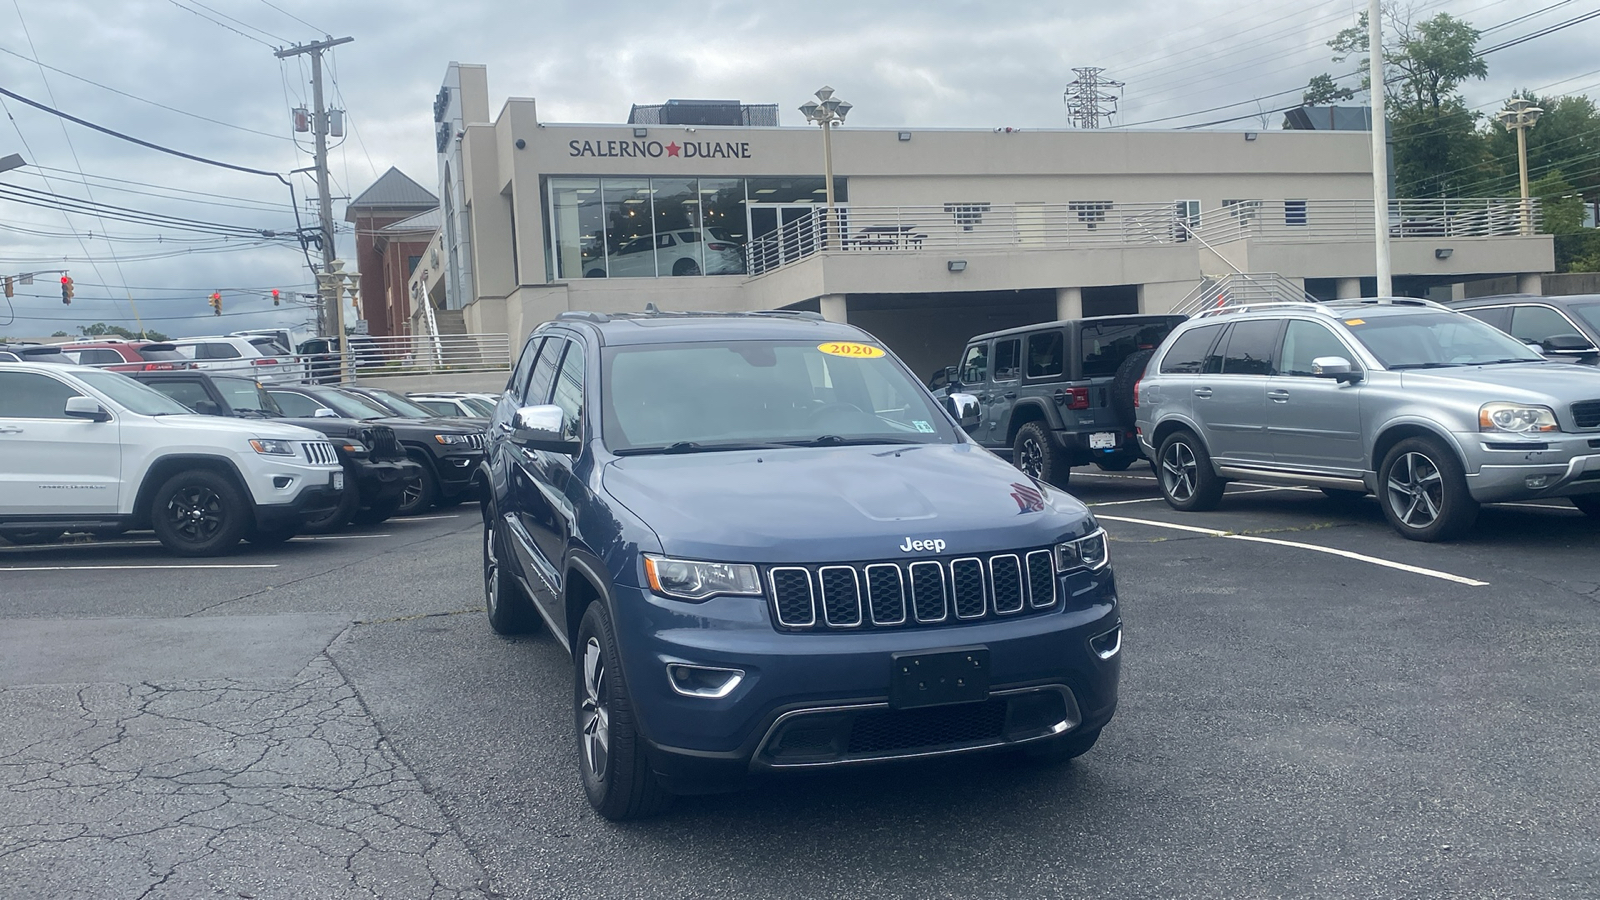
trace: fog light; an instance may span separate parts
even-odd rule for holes
[[[1526,477],[1525,482],[1527,488],[1535,490],[1545,488],[1549,480],[1549,475],[1531,475]]]
[[[1091,638],[1089,642],[1092,649],[1101,660],[1108,660],[1120,653],[1121,635],[1120,625],[1110,630]]]
[[[281,490],[286,489],[293,483],[293,478],[288,476],[274,476],[273,481],[274,488]]]
[[[743,670],[673,663],[666,666],[672,688],[677,694],[693,697],[715,699],[727,696],[738,686],[745,674]]]

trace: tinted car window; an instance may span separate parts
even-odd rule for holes
[[[1021,342],[1019,338],[995,341],[994,381],[1007,381],[1016,380],[1019,376]]]
[[[287,392],[269,392],[274,400],[287,416],[301,418],[309,418],[314,417],[316,411],[323,407],[318,403],[299,394]]]
[[[988,368],[987,343],[970,345],[965,352],[960,369],[959,377],[961,382],[965,384],[978,384],[986,381]]]
[[[1510,332],[1512,336],[1524,341],[1541,342],[1555,335],[1577,335],[1579,330],[1560,313],[1548,307],[1529,305],[1514,307],[1512,311]]]
[[[242,357],[240,351],[230,344],[217,342],[199,345],[200,353],[198,358],[207,359],[234,359]]]
[[[67,418],[64,411],[67,399],[81,395],[78,391],[59,381],[40,374],[25,372],[0,372],[0,418],[55,419]]]
[[[1460,310],[1465,314],[1504,331],[1509,331],[1509,309],[1505,307],[1496,307],[1492,308],[1470,309]]]
[[[1260,375],[1275,375],[1274,363],[1281,322],[1275,319],[1235,323],[1227,338],[1227,348],[1223,356],[1222,373],[1227,374]]]
[[[1281,373],[1285,375],[1310,377],[1314,375],[1312,362],[1319,357],[1342,357],[1353,362],[1349,349],[1326,327],[1318,323],[1301,320],[1290,320],[1286,329],[1283,344]]]
[[[1028,335],[1026,342],[1027,377],[1032,378],[1058,377],[1064,373],[1064,337],[1060,329]]]
[[[111,349],[99,348],[91,348],[74,351],[80,365],[109,365],[122,363],[126,360],[119,353]]]
[[[561,353],[566,342],[558,338],[549,338],[545,342],[533,369],[528,387],[524,392],[524,405],[543,405],[550,396],[550,389]]]
[[[260,384],[252,380],[239,378],[216,378],[213,382],[230,407],[237,412],[258,412],[273,416],[281,415],[281,411]]]
[[[1164,374],[1200,374],[1204,371],[1207,352],[1223,327],[1220,323],[1194,328],[1185,332],[1177,338],[1162,359],[1160,372]]]
[[[190,408],[195,410],[197,401],[209,400],[207,392],[199,384],[192,382],[158,382],[150,386]]]
[[[520,397],[536,358],[543,338],[536,335],[527,342],[519,358],[515,369],[508,381],[506,389],[512,391],[514,395]]]
[[[1172,324],[1161,322],[1136,322],[1085,324],[1081,327],[1080,338],[1083,378],[1113,376],[1126,358],[1136,352],[1157,347],[1171,330]]]
[[[1600,331],[1600,303],[1582,303],[1580,304],[1572,304],[1569,308],[1588,324],[1590,328]]]
[[[582,438],[583,390],[584,382],[584,353],[581,343],[568,341],[568,348],[560,368],[551,402],[562,409],[562,434],[564,439],[577,440]]]
[[[439,416],[448,417],[460,415],[457,409],[451,402],[439,400],[415,399],[412,401]]]

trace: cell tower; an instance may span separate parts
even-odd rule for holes
[[[1124,82],[1102,78],[1103,67],[1082,67],[1072,69],[1078,78],[1069,84],[1064,94],[1068,122],[1070,126],[1087,129],[1100,128],[1103,119],[1109,124],[1110,119],[1116,112]]]

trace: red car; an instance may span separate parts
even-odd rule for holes
[[[173,344],[145,341],[107,341],[78,342],[62,345],[61,352],[82,365],[88,365],[119,372],[149,371],[164,371],[194,368],[193,363],[181,354]]]

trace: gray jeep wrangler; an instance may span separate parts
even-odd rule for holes
[[[1180,315],[1123,315],[1044,323],[979,335],[969,340],[959,363],[934,374],[928,385],[937,392],[965,392],[978,397],[982,420],[968,433],[981,445],[1006,455],[1026,474],[1062,488],[1068,483],[1071,467],[1093,463],[1108,471],[1121,471],[1142,458],[1134,433],[1134,387],[1153,351],[1172,329],[1187,318]]]

